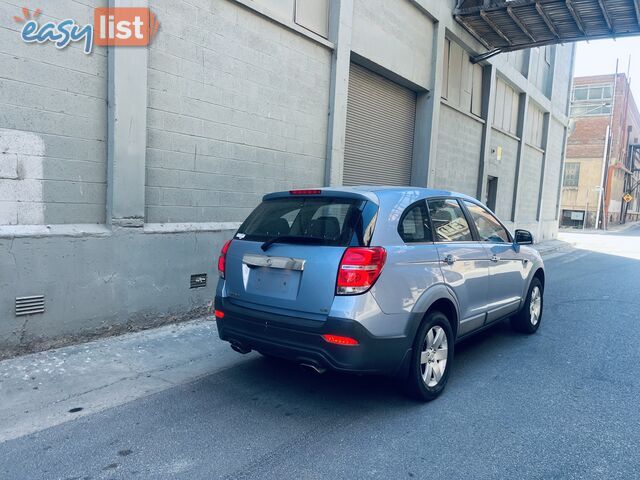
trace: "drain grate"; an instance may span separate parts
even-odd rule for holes
[[[31,315],[33,314],[44,313],[45,309],[44,302],[44,295],[37,295],[35,296],[16,297],[15,302],[15,308],[16,316]]]

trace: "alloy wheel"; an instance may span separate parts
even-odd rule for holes
[[[533,326],[537,325],[540,319],[541,312],[542,306],[542,296],[540,288],[536,285],[531,292],[530,305],[530,321]]]
[[[427,387],[435,387],[443,377],[447,365],[448,355],[448,342],[446,333],[442,327],[435,325],[428,330],[422,344],[420,359],[420,364],[423,381]]]

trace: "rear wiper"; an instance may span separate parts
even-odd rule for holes
[[[304,236],[299,236],[283,235],[281,236],[275,237],[265,242],[261,245],[261,249],[265,251],[272,245],[276,243],[300,243],[321,244],[325,242],[325,239],[320,237]]]

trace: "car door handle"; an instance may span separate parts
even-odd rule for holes
[[[442,261],[442,262],[447,264],[450,265],[454,264],[456,262],[457,258],[454,256],[450,254],[447,254]]]
[[[494,255],[489,259],[493,262],[496,263],[500,261],[500,257],[499,257],[495,255]]]

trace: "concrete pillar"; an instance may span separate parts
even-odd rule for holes
[[[147,77],[148,51],[146,47],[108,47],[108,108],[107,223],[114,226],[133,227],[143,227],[145,211],[145,170],[147,123]],[[109,6],[113,8],[131,6],[129,2],[122,0],[110,0]],[[145,7],[149,4],[145,1],[136,2],[136,7]]]
[[[435,175],[435,162],[437,154],[437,146],[441,99],[443,72],[443,61],[446,27],[442,22],[436,22],[434,26],[434,35],[432,51],[431,79],[432,91],[419,95],[416,107],[416,129],[414,135],[414,144],[412,178],[412,184],[418,186],[427,186],[434,187],[433,182]]]
[[[553,101],[553,97],[554,91],[557,87],[557,81],[560,80],[555,78],[555,73],[557,66],[557,45],[551,46],[551,63],[549,73],[549,84],[547,88],[548,90],[548,98]]]
[[[517,221],[517,216],[519,189],[522,179],[522,163],[525,150],[525,143],[526,123],[529,100],[529,93],[525,92],[520,94],[518,113],[517,131],[517,135],[520,139],[517,149],[516,162],[515,179],[513,195],[512,210],[511,221],[515,224]]]
[[[536,219],[538,222],[539,231],[538,232],[538,238],[541,238],[542,226],[543,219],[542,216],[542,212],[545,189],[544,175],[545,176],[548,157],[548,148],[551,124],[551,112],[547,112],[544,116],[542,138],[542,147],[544,150],[544,154],[542,160],[540,181],[538,197]],[[557,65],[557,46],[553,46],[551,54],[552,55],[549,76],[548,97],[552,100],[556,84],[555,73]]]
[[[542,212],[546,182],[545,184],[544,180],[546,169],[547,161],[549,153],[548,147],[551,123],[551,114],[547,112],[544,116],[542,138],[542,147],[544,151],[541,168],[539,187],[536,219],[538,222],[539,231],[538,232],[538,238],[541,238],[542,226]]]
[[[496,74],[496,68],[491,64],[487,64],[483,69],[482,102],[481,111],[482,117],[485,121],[482,133],[480,165],[478,175],[477,194],[477,198],[482,201],[485,197],[485,187],[486,165],[491,155],[491,135],[493,120],[493,107],[495,94]]]
[[[331,0],[330,11],[329,40],[333,42],[335,46],[332,57],[330,85],[328,129],[327,138],[327,157],[325,171],[325,184],[329,186],[342,185],[344,158],[350,62],[353,14],[353,0]]]

